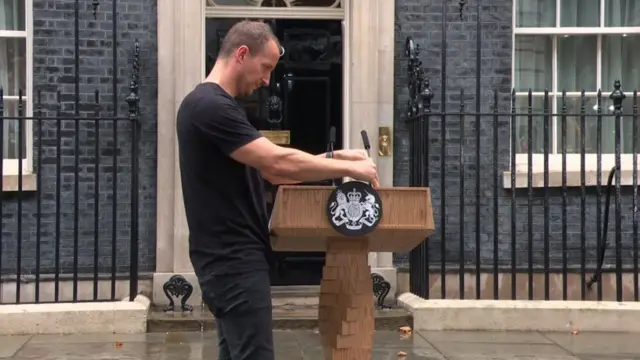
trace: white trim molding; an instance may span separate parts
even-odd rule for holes
[[[570,153],[566,155],[566,187],[580,187],[582,183],[581,154]],[[549,154],[549,180],[548,187],[563,187],[562,172],[562,154]],[[585,186],[589,187],[598,186],[598,158],[596,154],[585,154]],[[516,154],[516,188],[527,188],[529,172],[527,154]],[[532,188],[544,188],[544,154],[532,154]],[[633,185],[633,154],[620,154],[620,183],[624,186]],[[602,154],[600,161],[600,186],[605,186],[610,172],[615,165],[615,154]],[[504,171],[502,180],[504,189],[511,189],[511,171]],[[640,154],[637,158],[637,180],[640,185]],[[612,182],[615,186],[615,177]]]
[[[393,127],[393,107],[394,63],[394,2],[386,0],[344,0],[341,8],[265,8],[220,6],[215,8],[204,6],[204,0],[158,0],[158,95],[157,244],[156,274],[154,274],[154,303],[162,304],[167,302],[161,289],[164,281],[174,274],[180,274],[189,279],[195,289],[188,303],[199,305],[198,288],[188,254],[188,229],[184,213],[179,172],[175,126],[176,111],[184,96],[204,78],[204,42],[206,18],[233,18],[328,19],[343,20],[344,41],[343,72],[344,101],[343,112],[343,148],[362,147],[360,130],[366,130],[371,138],[378,137],[378,126]],[[379,166],[381,186],[393,186],[393,156],[378,158],[377,148],[370,153]],[[372,268],[384,272],[387,279],[395,279],[391,253],[373,253],[370,259]]]
[[[25,40],[25,68],[26,88],[23,89],[22,99],[24,106],[23,117],[33,117],[33,0],[25,0],[25,30],[0,30],[0,38],[12,38]],[[25,146],[26,150],[23,155],[22,164],[22,176],[33,174],[33,157],[34,153],[33,132],[33,120],[26,120],[24,129],[25,135]],[[15,178],[17,183],[17,178],[19,174],[19,159],[2,159],[2,172],[4,180],[11,180]],[[29,177],[28,179],[23,178],[23,190],[35,190],[35,182],[33,178]],[[20,100],[18,94],[9,96],[5,94],[3,98],[5,107],[8,102],[12,102],[16,103]],[[17,191],[11,186],[4,186],[4,182],[2,191]]]
[[[205,18],[240,18],[281,19],[343,19],[345,16],[345,8],[306,7],[293,7],[289,8],[241,6],[222,6],[212,7],[209,6],[205,7]]]

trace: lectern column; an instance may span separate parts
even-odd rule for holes
[[[319,309],[319,329],[321,336],[325,360],[370,360],[373,340],[374,324],[372,284],[370,267],[368,263],[368,238],[335,237],[327,239],[327,249],[326,258],[320,290]]]

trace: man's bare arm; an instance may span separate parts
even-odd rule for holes
[[[265,171],[261,171],[261,174],[263,178],[273,185],[283,185],[298,184],[303,182],[301,181],[279,177]],[[327,157],[327,153],[321,153],[323,154],[318,154],[314,156],[320,157],[324,157],[325,158]],[[335,152],[336,155],[339,152]],[[340,157],[335,157],[338,158]]]
[[[274,178],[284,179],[290,181],[304,182],[317,181],[334,178],[338,178],[346,176],[353,177],[351,169],[352,162],[343,160],[325,158],[324,156],[318,155],[313,155],[299,150],[277,146],[263,136],[238,149],[231,153],[231,157],[237,161],[258,169],[263,173]]]

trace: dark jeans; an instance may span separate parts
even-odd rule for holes
[[[242,273],[219,275],[200,281],[203,299],[216,319],[217,331],[219,342],[219,360],[274,360],[272,324],[272,307],[270,281],[268,270]]]

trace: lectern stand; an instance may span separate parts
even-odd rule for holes
[[[272,244],[274,251],[326,251],[326,258],[321,285],[318,319],[325,359],[338,360],[370,360],[374,328],[374,301],[370,268],[368,261],[368,252],[405,252],[411,250],[435,231],[429,188],[381,188],[374,191],[363,183],[353,181],[342,184],[338,188],[331,186],[280,186],[277,192],[271,219]],[[377,217],[377,222],[372,225],[371,219]]]

